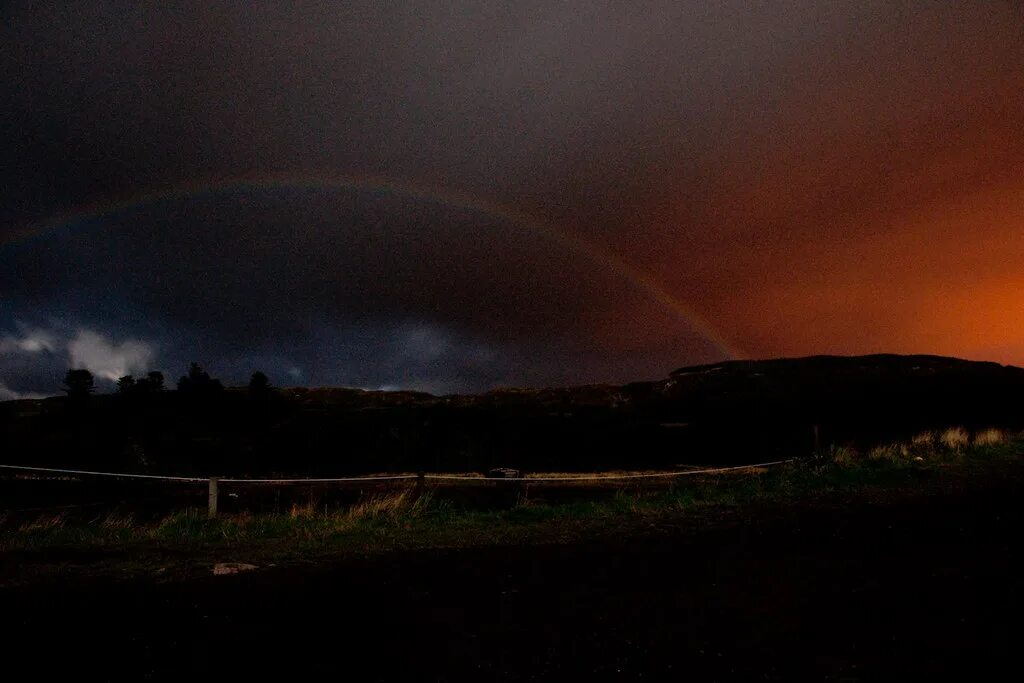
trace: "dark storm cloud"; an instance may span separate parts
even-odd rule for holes
[[[637,370],[637,359],[628,360],[630,348],[646,348],[644,363],[672,364],[681,348],[704,354],[708,346],[689,331],[684,321],[622,274],[596,265],[587,255],[526,227],[477,211],[379,193],[338,190],[281,189],[240,191],[142,206],[99,221],[82,221],[69,231],[7,248],[0,257],[0,291],[10,292],[7,324],[54,326],[38,320],[41,312],[69,333],[104,331],[108,346],[126,338],[153,348],[152,362],[180,368],[196,357],[238,383],[256,366],[275,372],[280,383],[343,382],[360,386],[406,386],[441,391],[507,384],[576,381],[609,373],[606,359],[618,354],[618,374]],[[660,321],[662,340],[638,332]]]
[[[5,120],[17,133],[3,143],[17,170],[11,219],[49,213],[57,202],[74,203],[136,187],[251,170],[336,169],[426,180],[529,204],[578,219],[636,200],[651,174],[667,170],[698,175],[707,171],[693,162],[716,153],[784,103],[786,84],[806,77],[806,60],[832,55],[834,40],[858,55],[857,31],[894,32],[899,13],[883,3],[842,10],[806,4],[731,4],[544,2],[500,3],[359,2],[353,3],[199,3],[186,10],[181,4],[95,3],[13,10],[2,34],[6,46],[3,69],[9,90]]]
[[[0,245],[0,337],[35,327],[58,336],[57,349],[38,353],[11,347],[0,360],[0,377],[17,392],[47,390],[41,379],[86,331],[110,369],[125,365],[123,343],[142,343],[164,367],[202,358],[239,380],[257,363],[305,381],[475,389],[501,383],[548,383],[661,375],[675,364],[719,358],[723,352],[617,273],[503,218],[389,193],[285,190],[183,198],[88,221],[27,243],[9,244],[52,216],[84,204],[217,179],[281,174],[382,176],[452,194],[463,192],[535,214],[649,274],[753,355],[878,348],[978,352],[955,338],[923,334],[946,324],[925,300],[942,250],[959,249],[965,233],[994,235],[999,245],[973,240],[972,264],[1020,247],[1010,228],[988,225],[974,194],[1000,187],[1010,197],[1024,152],[1021,13],[1016,3],[934,3],[408,2],[7,4],[0,28]],[[970,217],[929,241],[923,218],[959,196]],[[994,312],[1015,271],[984,289]],[[892,291],[916,292],[906,303],[883,305]],[[1004,333],[991,344],[1018,354]],[[893,246],[909,256],[894,267]]]

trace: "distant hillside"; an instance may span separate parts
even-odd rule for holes
[[[779,456],[806,455],[813,450],[815,426],[822,445],[853,442],[861,445],[908,436],[917,431],[957,424],[971,428],[1024,426],[1024,369],[934,356],[873,355],[856,357],[823,356],[759,361],[733,361],[678,369],[662,381],[545,389],[503,389],[476,395],[435,396],[416,392],[377,392],[336,388],[275,390],[258,398],[241,389],[230,389],[215,397],[196,398],[169,391],[150,396],[95,396],[78,406],[61,397],[0,403],[0,447],[9,462],[89,465],[161,472],[330,474],[412,469],[483,470],[499,464],[535,470],[582,470],[615,467],[662,467],[685,463],[741,462]]]

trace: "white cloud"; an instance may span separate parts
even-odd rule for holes
[[[53,352],[58,348],[58,341],[54,333],[35,328],[23,327],[19,325],[19,335],[6,335],[0,339],[0,353],[10,353],[19,352],[26,353]]]
[[[103,335],[87,329],[78,329],[75,338],[68,343],[68,351],[72,367],[89,369],[97,377],[113,380],[128,374],[145,371],[154,357],[154,349],[148,344],[137,340],[129,339],[117,344]]]

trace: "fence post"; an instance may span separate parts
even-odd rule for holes
[[[414,494],[417,497],[422,496],[425,490],[425,474],[422,470],[417,473],[417,477],[416,484]]]
[[[208,517],[213,518],[217,517],[218,499],[218,477],[212,477],[209,479],[208,498]]]
[[[820,453],[820,432],[819,425],[815,424],[813,428],[814,444],[814,454],[817,455]]]

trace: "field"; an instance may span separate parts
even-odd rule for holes
[[[361,557],[324,558],[227,577],[204,574],[170,581],[157,572],[127,580],[113,572],[72,578],[65,574],[0,591],[0,609],[18,628],[6,639],[10,651],[32,660],[39,675],[75,674],[76,680],[183,680],[210,675],[255,680],[353,676],[359,680],[677,680],[681,677],[702,680],[869,680],[987,674],[1015,661],[1024,591],[1020,566],[1024,469],[1002,463],[989,473],[934,479],[913,491],[834,493],[797,505],[775,502],[657,523],[642,517],[601,535],[453,548],[403,549]],[[109,549],[94,551],[111,562]]]
[[[919,490],[1019,462],[1024,454],[1024,438],[991,429],[970,433],[957,427],[862,452],[832,447],[810,457],[770,466],[660,478],[547,480],[571,475],[544,472],[516,482],[470,477],[452,480],[355,481],[338,484],[222,484],[220,515],[210,520],[205,507],[206,485],[198,483],[20,475],[3,479],[5,510],[0,517],[0,548],[6,557],[4,580],[17,582],[59,571],[193,574],[218,559],[267,565],[347,554],[377,554],[400,549],[548,542],[596,537],[665,524],[695,526],[762,505],[801,506],[813,500],[854,492],[863,495]]]
[[[466,483],[434,486],[419,496],[410,486],[389,486],[331,501],[292,491],[276,511],[229,511],[212,521],[196,508],[164,513],[156,509],[49,512],[4,521],[0,609],[17,628],[7,643],[48,675],[73,673],[80,680],[173,680],[216,674],[255,680],[355,675],[359,680],[663,680],[668,679],[861,680],[986,673],[1009,661],[1022,632],[1018,616],[1024,604],[1021,531],[1024,527],[1024,439],[995,432],[953,430],[862,453],[837,448],[786,466],[635,485]],[[256,565],[234,576],[213,575],[218,562]]]

